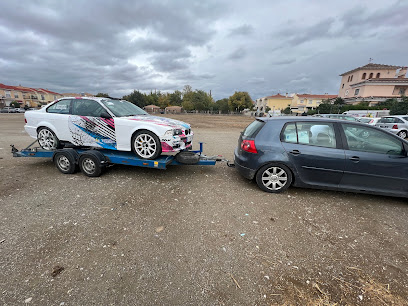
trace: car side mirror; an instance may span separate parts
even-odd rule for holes
[[[105,111],[104,110],[101,114],[101,118],[107,119],[111,119],[112,117],[113,116],[109,115],[109,113]]]

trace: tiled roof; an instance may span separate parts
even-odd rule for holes
[[[395,70],[401,68],[407,68],[403,66],[385,65],[381,64],[369,63],[369,64],[362,66],[346,72],[339,75],[342,76],[359,70]]]
[[[0,83],[0,87],[1,89],[16,90],[20,90],[20,89],[14,86],[11,86]]]
[[[300,98],[307,98],[324,99],[333,99],[339,97],[336,95],[322,95],[306,94],[298,94],[297,96]]]
[[[153,105],[149,105],[147,106],[143,107],[145,108],[161,108],[159,106]]]
[[[47,89],[40,88],[38,89],[54,95],[59,95],[61,94],[51,91],[47,90]]]

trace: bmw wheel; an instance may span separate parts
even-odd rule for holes
[[[279,193],[285,190],[291,185],[292,181],[292,174],[288,167],[278,164],[268,164],[259,169],[256,175],[256,181],[259,187],[263,190],[267,192],[274,193]]]
[[[49,128],[43,127],[38,130],[37,136],[37,140],[41,148],[47,150],[55,150],[60,147],[60,142],[56,135]]]
[[[143,130],[145,131],[140,131],[135,134],[132,138],[132,149],[137,156],[143,159],[154,159],[158,157],[162,152],[161,148],[161,144],[159,138],[153,133],[149,131]]]

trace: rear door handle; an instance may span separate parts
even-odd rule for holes
[[[352,156],[354,157],[350,157],[349,159],[354,162],[359,162],[360,158],[357,156]]]
[[[293,150],[288,153],[290,153],[294,155],[299,155],[301,152],[298,150]]]

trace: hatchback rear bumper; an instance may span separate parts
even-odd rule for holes
[[[246,178],[251,180],[255,177],[256,171],[257,170],[253,169],[243,166],[242,163],[243,163],[236,151],[234,155],[234,161],[235,167],[242,176]]]

